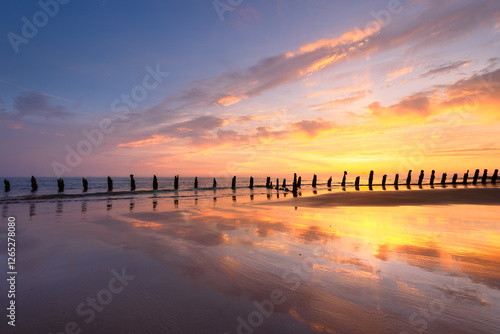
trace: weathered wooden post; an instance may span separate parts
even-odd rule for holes
[[[484,172],[482,178],[482,184],[486,184],[487,176],[487,169],[484,169]]]
[[[108,176],[107,179],[108,191],[112,191],[113,189],[113,183],[112,179]]]
[[[175,175],[177,176],[174,176],[174,189],[177,190],[178,190],[179,184],[179,175]]]
[[[447,174],[445,173],[443,173],[441,181],[442,186],[443,184],[444,186],[446,182]]]
[[[496,181],[498,177],[498,169],[495,169],[495,170],[492,177],[491,182],[492,184],[496,184]]]
[[[455,185],[456,185],[457,177],[458,179],[458,174],[454,174],[452,180],[452,184]]]
[[[317,182],[317,176],[318,175],[314,174],[312,182],[312,187],[315,188],[316,188]]]
[[[409,186],[410,186],[411,182],[411,176],[412,170],[409,170],[406,181],[406,185]]]
[[[430,179],[430,185],[432,186],[434,185],[435,175],[435,170],[432,170],[431,176]]]
[[[327,187],[330,188],[331,188],[332,181],[332,177],[330,176],[329,180],[328,178]]]
[[[33,192],[37,191],[38,187],[36,179],[33,175],[31,178],[31,191]]]
[[[298,179],[297,187],[300,188],[301,188],[301,176],[299,176]]]
[[[358,175],[355,180],[355,189],[358,190],[359,190],[360,177]]]
[[[195,177],[194,184],[194,188],[197,189],[198,189],[198,181],[197,177]]]
[[[473,180],[473,185],[476,185],[477,183],[477,182],[479,175],[479,169],[476,169]]]
[[[297,193],[297,175],[298,174],[294,173],[293,189],[292,191],[295,196]]]
[[[233,190],[236,189],[236,176],[233,176],[232,181],[232,185],[231,187]]]
[[[5,192],[9,192],[10,190],[10,181],[6,179],[4,179]]]
[[[347,173],[345,170],[344,173],[341,185],[344,189],[345,188],[346,182],[346,177]]]
[[[287,185],[286,183],[286,179],[283,179],[282,188],[285,189],[286,189]]]
[[[215,189],[217,186],[217,182],[215,178],[213,178],[213,188]]]
[[[384,173],[382,180],[382,187],[385,189],[387,179],[387,175],[385,174]]]
[[[419,177],[419,179],[418,183],[419,187],[421,187],[423,182],[424,176],[424,170],[421,170]]]
[[[374,172],[373,169],[371,172],[370,170],[369,179],[369,188],[372,188],[373,184],[373,180]]]
[[[250,178],[249,184],[249,188],[252,189],[253,189],[254,185],[254,180],[252,176]]]
[[[57,178],[58,188],[58,192],[64,192],[64,189],[65,187],[63,178],[59,178],[58,180]]]
[[[276,182],[276,184],[275,189],[278,190],[279,190],[279,180],[277,177]]]
[[[158,190],[158,180],[156,175],[154,175],[153,180],[153,190]]]
[[[134,175],[132,174],[130,174],[130,185],[131,191],[135,191],[136,187],[135,178],[134,180]]]
[[[463,184],[467,184],[468,177],[469,171],[468,169],[467,172],[464,174],[463,179]]]
[[[398,186],[399,184],[399,174],[396,174],[395,177],[394,186]]]
[[[82,178],[83,192],[87,192],[88,190],[88,180],[84,178]]]
[[[271,183],[270,178],[271,177],[267,177],[266,180],[266,188],[269,189],[270,185],[270,181]]]

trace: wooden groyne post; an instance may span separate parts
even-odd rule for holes
[[[295,195],[297,194],[297,175],[298,174],[294,173],[293,189],[294,196]]]
[[[217,182],[215,178],[213,178],[213,188],[216,189],[217,187]]]
[[[31,191],[33,192],[37,191],[38,187],[36,179],[33,175],[31,178]]]
[[[370,171],[369,178],[368,182],[369,188],[372,188],[373,184],[374,171],[372,171],[374,170]]]
[[[345,170],[344,173],[341,185],[344,189],[345,188],[346,182],[346,177],[347,173]]]
[[[266,180],[266,189],[269,189],[270,188],[271,180],[270,182],[270,177],[267,177]]]
[[[396,174],[395,177],[394,186],[398,186],[399,184],[399,174]]]
[[[153,190],[158,190],[158,180],[156,175],[154,175],[153,180]]]
[[[279,180],[277,177],[276,182],[276,184],[275,189],[278,190],[279,190]]]
[[[233,176],[232,181],[232,185],[231,187],[233,190],[236,189],[236,176]]]
[[[283,179],[282,188],[285,189],[286,189],[287,185],[286,183],[286,179]]]
[[[484,169],[484,172],[482,178],[482,184],[486,184],[487,178],[487,169]]]
[[[495,170],[492,177],[491,182],[492,184],[496,184],[496,181],[498,177],[498,169],[495,169]]]
[[[411,182],[411,176],[412,170],[409,170],[406,181],[406,185],[409,186],[410,186]]]
[[[252,189],[253,189],[254,185],[254,180],[252,176],[250,178],[249,184],[249,188]]]
[[[108,191],[112,191],[113,189],[113,183],[112,179],[108,176],[107,179]]]
[[[9,192],[10,190],[10,181],[6,179],[4,179],[4,186],[5,192]]]
[[[82,178],[82,180],[83,192],[87,192],[88,190],[88,180],[84,178]]]
[[[317,176],[318,175],[314,174],[312,182],[312,187],[315,188],[316,188],[317,184]]]
[[[445,173],[443,173],[441,181],[442,186],[443,184],[444,186],[446,182],[447,174]]]
[[[423,180],[424,178],[424,170],[421,170],[419,177],[418,186],[421,187],[422,187]]]
[[[179,184],[179,175],[175,175],[177,176],[174,176],[174,189],[177,190],[178,190]]]
[[[332,182],[332,177],[330,176],[329,180],[328,178],[327,187],[330,188],[331,188]]]
[[[385,188],[387,179],[387,175],[385,174],[384,173],[382,180],[382,187]]]
[[[57,179],[58,188],[58,192],[64,192],[64,189],[65,187],[63,178],[58,178],[60,179]]]
[[[131,191],[135,191],[136,187],[135,178],[134,180],[134,175],[132,174],[130,174],[130,187]]]
[[[479,175],[479,171],[480,173],[479,169],[476,169],[473,180],[473,185],[476,185],[477,183],[477,182]]]
[[[432,186],[434,185],[435,175],[435,170],[432,170],[430,180],[430,185]]]
[[[198,181],[197,177],[195,177],[194,184],[194,188],[197,189],[198,189]]]
[[[455,173],[453,176],[452,180],[452,184],[455,185],[456,185],[457,180],[458,176],[459,175]]]
[[[358,190],[359,190],[360,177],[358,175],[355,180],[355,189]]]
[[[463,184],[467,184],[469,172],[469,171],[468,169],[466,173],[464,173],[463,180]]]
[[[297,187],[300,188],[301,188],[301,176],[299,176],[298,179]]]

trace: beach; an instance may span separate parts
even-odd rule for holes
[[[62,332],[101,333],[481,333],[497,333],[500,329],[500,206],[496,205],[498,189],[490,186],[485,188],[388,190],[337,190],[330,193],[325,188],[316,196],[313,191],[303,191],[298,199],[272,189],[265,193],[209,197],[162,197],[157,194],[55,198],[51,200],[1,202],[3,221],[15,216],[17,229],[17,321],[15,329],[2,325],[5,333],[58,333]],[[0,259],[5,264],[8,258],[3,248]],[[7,229],[2,229],[2,240],[6,239]]]

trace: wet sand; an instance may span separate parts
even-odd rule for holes
[[[309,207],[323,208],[341,206],[364,206],[368,207],[381,206],[409,206],[432,205],[468,204],[485,205],[500,205],[500,188],[449,188],[445,189],[427,189],[407,191],[406,190],[396,191],[359,191],[337,192],[315,196],[291,198],[274,203],[264,202],[259,204],[278,206],[286,206]]]
[[[16,299],[18,303],[18,321],[15,331],[1,323],[1,333],[61,333],[68,323],[75,323],[82,333],[293,333],[499,333],[500,326],[500,205],[447,205],[437,206],[298,208],[281,206],[282,200],[267,200],[265,196],[255,196],[254,203],[266,201],[270,206],[251,205],[248,196],[213,200],[143,198],[2,204],[2,221],[14,215],[17,223],[18,279]],[[98,310],[92,311],[89,300],[98,302]],[[6,263],[6,251],[1,249],[0,262]],[[6,228],[0,231],[1,240],[6,239]],[[130,278],[121,282],[116,275]]]

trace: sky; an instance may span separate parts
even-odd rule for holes
[[[230,175],[271,175],[297,173],[337,174],[345,170],[354,173],[406,173],[407,169],[457,173],[478,169],[494,170],[500,166],[500,2],[496,0],[352,0],[182,0],[168,1],[67,0],[9,1],[0,3],[0,177],[40,175],[44,176],[171,175],[175,174],[205,176]]]

